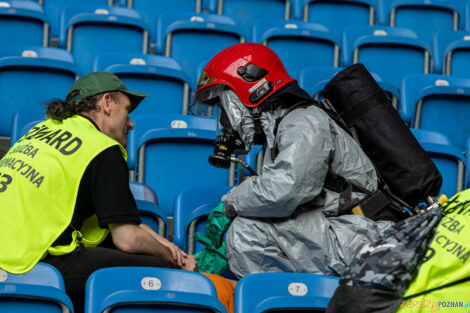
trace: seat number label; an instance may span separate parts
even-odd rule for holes
[[[291,295],[296,296],[304,296],[307,294],[308,290],[307,286],[303,283],[290,283],[288,287],[288,290]]]
[[[144,277],[141,281],[141,285],[143,289],[148,290],[159,290],[161,287],[161,282],[158,278],[152,277]]]

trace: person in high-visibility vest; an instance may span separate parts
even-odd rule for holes
[[[63,275],[67,292],[71,298],[77,312],[82,312],[84,303],[84,288],[88,276],[97,269],[115,266],[138,266],[171,267],[197,271],[197,264],[194,257],[186,254],[169,241],[152,231],[149,226],[142,224],[130,189],[126,161],[127,134],[134,126],[128,115],[148,95],[128,90],[116,75],[106,72],[94,72],[78,79],[70,88],[65,101],[55,100],[48,103],[46,115],[50,118],[36,125],[17,141],[0,161],[0,257],[0,268],[10,273],[19,274],[27,272],[40,260],[56,267]]]

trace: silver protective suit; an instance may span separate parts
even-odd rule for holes
[[[275,111],[263,112],[261,119],[263,129],[267,138],[267,147],[261,174],[248,178],[223,197],[225,212],[236,215],[226,237],[227,254],[231,271],[239,277],[258,272],[304,272],[331,275],[341,275],[347,265],[364,245],[377,239],[382,232],[391,225],[391,222],[375,222],[359,215],[347,215],[337,216],[339,194],[322,188],[328,169],[352,182],[373,191],[377,189],[377,178],[373,166],[355,141],[322,110],[315,106],[293,110],[279,124],[276,141],[279,152],[275,160],[271,161],[270,150],[273,146],[275,138],[273,132],[276,119],[283,115],[286,109],[279,108]],[[249,111],[240,101],[232,91],[228,90],[221,95],[221,102],[234,128],[239,134],[247,147],[253,147],[254,124]],[[361,199],[364,195],[360,193],[353,193],[353,201]]]

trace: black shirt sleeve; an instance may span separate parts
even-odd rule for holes
[[[71,223],[72,227],[67,228],[54,244],[67,244],[70,240],[73,228],[79,230],[84,220],[96,213],[101,228],[108,228],[108,224],[115,223],[126,223],[139,224],[141,222],[134,198],[129,187],[129,179],[127,165],[118,146],[113,146],[103,151],[90,162],[81,180],[77,197],[74,214]]]
[[[132,223],[137,224],[141,222],[134,198],[129,187],[129,176],[126,163],[118,146],[114,146],[100,153],[90,164],[87,169],[84,177],[85,181],[82,179],[77,200],[76,209],[80,210],[82,205],[85,207],[92,207],[99,220],[100,227],[107,228],[108,224],[115,223]],[[81,188],[85,189],[81,194],[80,190]]]

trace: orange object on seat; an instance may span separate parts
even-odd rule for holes
[[[235,284],[231,281],[219,275],[212,274],[208,273],[201,273],[211,280],[214,285],[217,292],[217,296],[219,301],[224,305],[229,313],[234,313],[234,296]]]

